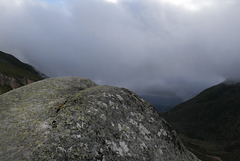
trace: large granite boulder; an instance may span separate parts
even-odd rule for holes
[[[134,160],[138,161],[142,160],[177,161],[191,161],[198,160],[195,156],[186,149],[176,135],[175,131],[160,117],[151,104],[127,89],[108,86],[99,86],[90,80],[82,78],[70,77],[65,78],[56,78],[46,79],[11,91],[0,96],[0,160],[8,161],[19,160],[44,160],[48,161],[73,160],[90,160],[109,161]]]

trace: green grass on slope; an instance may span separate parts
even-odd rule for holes
[[[39,75],[39,74],[31,65],[24,63],[19,60],[14,56],[10,54],[0,51],[0,62],[4,62],[6,64],[10,64],[16,67],[30,72],[34,74]]]
[[[220,146],[210,142],[189,138],[182,134],[180,134],[179,137],[187,148],[193,153],[200,159],[203,161],[222,161],[222,156],[224,156],[228,153],[225,151],[224,151],[223,147]]]
[[[39,76],[28,71],[24,70],[21,69],[12,65],[1,62],[0,63],[0,73],[2,73],[8,76],[11,76],[15,78],[16,77],[21,78],[25,78],[35,81],[37,81],[43,79]]]
[[[10,86],[4,86],[0,85],[0,95],[9,91],[12,89]]]

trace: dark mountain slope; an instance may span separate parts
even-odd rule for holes
[[[36,75],[40,75],[41,74],[32,67],[32,66],[22,62],[12,55],[5,53],[1,51],[0,52],[0,62],[7,64],[9,64],[16,67],[21,69],[27,71]]]
[[[0,94],[4,93],[8,91],[19,87],[30,83],[36,81],[43,79],[44,75],[35,70],[33,67],[27,64],[22,62],[15,57],[11,55],[0,51]]]
[[[230,83],[222,83],[212,87],[204,91],[194,98],[186,102],[179,105],[173,109],[164,114],[165,119],[175,128],[178,133],[183,134],[188,138],[195,139],[209,143],[214,146],[216,145],[218,150],[222,149],[221,156],[222,160],[240,160],[240,83],[228,84]],[[204,149],[209,152],[208,148]]]

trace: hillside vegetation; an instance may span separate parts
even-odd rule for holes
[[[43,79],[44,75],[35,70],[33,67],[27,64],[22,62],[15,57],[11,55],[0,51],[0,94],[4,93],[8,91],[33,82]]]
[[[240,160],[240,92],[240,83],[235,83],[225,82],[207,89],[194,98],[186,102],[181,104],[169,111],[164,114],[165,119],[173,126],[180,135],[182,139],[186,146],[194,152],[195,150],[198,154],[195,152],[199,158],[205,160],[212,160],[214,155],[215,159],[219,157],[223,160],[228,161],[233,161]]]

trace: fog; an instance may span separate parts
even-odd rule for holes
[[[99,0],[0,0],[0,50],[7,52],[32,65],[42,72],[51,77],[62,76],[79,76],[89,78],[99,84],[106,84],[128,88],[141,95],[165,97],[178,97],[185,100],[194,96],[204,89],[228,79],[238,81],[240,77],[238,70],[240,66],[240,29],[240,2],[236,0],[181,0],[177,1],[169,0],[118,0],[113,1]]]

